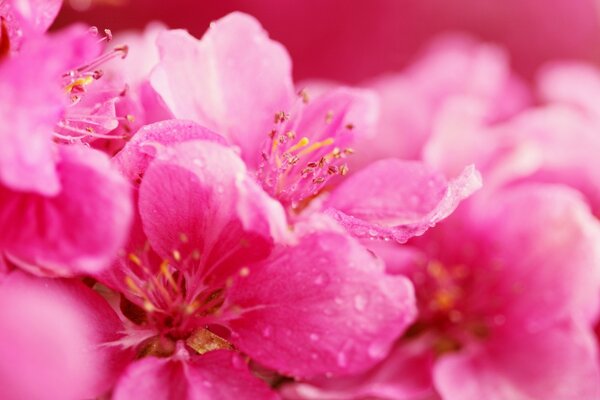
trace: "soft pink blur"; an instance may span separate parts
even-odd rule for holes
[[[518,72],[530,77],[538,65],[547,60],[561,58],[578,58],[600,62],[600,12],[596,0],[453,0],[377,0],[366,2],[358,0],[332,0],[310,1],[289,0],[271,1],[249,0],[174,0],[167,2],[155,0],[65,0],[66,6],[59,18],[57,26],[61,26],[80,18],[99,27],[120,30],[130,28],[143,28],[150,20],[160,20],[174,28],[185,28],[198,37],[205,31],[210,21],[217,19],[234,10],[250,13],[259,19],[271,36],[285,45],[292,55],[296,80],[315,76],[352,82],[356,82],[385,71],[396,70],[410,61],[415,52],[434,36],[443,31],[454,30],[467,31],[485,40],[496,42],[508,48]],[[68,4],[84,7],[90,3],[94,4],[84,12],[75,12]]]

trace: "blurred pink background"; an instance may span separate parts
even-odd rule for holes
[[[202,35],[210,22],[234,10],[244,11],[258,18],[273,38],[283,42],[292,55],[297,80],[316,76],[354,83],[382,72],[396,70],[407,64],[422,45],[438,33],[451,30],[466,31],[482,39],[496,42],[508,47],[515,69],[526,77],[531,77],[537,66],[546,60],[572,58],[600,61],[600,3],[595,0],[304,0],[90,0],[65,0],[65,7],[56,25],[61,26],[76,20],[83,20],[102,28],[117,30],[144,27],[148,21],[160,20],[173,28],[185,28],[197,36]]]

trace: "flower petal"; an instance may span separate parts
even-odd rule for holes
[[[416,315],[412,286],[405,278],[386,275],[380,262],[356,241],[343,233],[318,231],[302,237],[299,244],[292,247],[280,246],[269,259],[241,270],[232,283],[227,300],[234,313],[227,325],[232,330],[232,341],[240,349],[262,364],[283,373],[297,377],[312,377],[324,374],[344,374],[364,371],[385,356],[390,346]],[[241,310],[238,316],[234,310]]]
[[[459,177],[448,183],[443,176],[432,171],[424,164],[393,159],[389,159],[376,162],[346,179],[331,195],[324,204],[328,212],[354,235],[358,237],[392,239],[403,243],[411,237],[421,235],[428,229],[451,214],[461,201],[470,195],[481,186],[481,178],[473,166],[467,167]]]
[[[106,344],[118,339],[118,332],[121,326],[118,317],[100,296],[84,285],[73,280],[45,279],[33,277],[18,270],[9,274],[0,285],[0,384],[0,397],[7,399],[29,398],[42,399],[70,399],[95,398],[108,391],[126,361],[126,354]]]
[[[232,352],[221,350],[207,353],[201,356],[194,356],[188,360],[181,361],[147,357],[132,364],[119,381],[113,394],[114,400],[125,400],[137,398],[152,400],[172,399],[191,400],[209,399],[214,400],[229,400],[238,398],[259,399],[277,399],[277,395],[269,389],[267,385],[249,372],[247,365],[240,356]]]
[[[142,176],[153,158],[151,145],[158,144],[168,146],[178,143],[190,140],[207,140],[226,145],[225,139],[209,130],[191,121],[179,120],[173,119],[154,123],[143,127],[138,131],[121,151],[114,157],[113,161],[119,169],[130,181],[134,181]]]
[[[540,330],[556,319],[575,316],[593,319],[599,309],[600,275],[600,249],[597,244],[600,239],[600,225],[578,193],[562,185],[524,184],[508,188],[488,199],[481,199],[484,203],[478,204],[470,218],[474,221],[478,249],[482,251],[477,260],[480,266],[489,268],[478,282],[478,292],[485,293],[486,302],[505,304],[502,311],[506,319],[527,329]]]
[[[505,400],[554,399],[558,400],[593,399],[600,397],[600,372],[598,368],[596,347],[591,335],[567,323],[536,333],[525,333],[516,329],[511,329],[511,334],[478,351],[447,356],[439,360],[434,370],[434,377],[437,388],[443,398],[450,400]]]
[[[257,165],[264,139],[271,128],[275,113],[288,110],[294,96],[289,55],[281,45],[269,39],[266,33],[254,18],[240,13],[233,13],[213,23],[200,42],[184,31],[170,31],[160,35],[158,41],[161,57],[161,61],[153,73],[151,79],[152,85],[168,105],[175,117],[193,120],[223,135],[242,148],[242,157],[252,165]]]
[[[129,187],[117,171],[112,170],[107,157],[95,150],[73,145],[69,146],[59,146],[60,160],[57,169],[62,190],[56,197],[46,197],[35,194],[14,192],[0,185],[0,226],[3,233],[0,245],[21,266],[37,274],[71,275],[76,274],[95,274],[107,268],[118,250],[124,245],[129,229],[132,211]]]
[[[14,190],[34,192],[45,195],[56,195],[60,189],[59,178],[55,169],[58,156],[52,138],[54,126],[58,123],[68,100],[61,85],[61,76],[92,54],[96,54],[98,47],[94,39],[81,27],[77,26],[61,32],[30,42],[25,52],[0,63],[0,118],[3,122],[0,126],[0,182]]]
[[[323,378],[307,382],[293,383],[283,386],[282,391],[286,399],[342,400],[375,398],[403,400],[424,399],[433,398],[433,389],[431,377],[431,369],[434,356],[429,352],[422,349],[415,342],[416,346],[396,346],[384,360],[373,368],[360,375],[352,375],[345,377]]]
[[[244,164],[232,150],[214,142],[196,140],[177,144],[159,151],[158,157],[150,164],[141,183],[139,205],[144,229],[152,246],[163,258],[172,258],[173,250],[178,250],[183,258],[195,253],[200,257],[200,268],[212,268],[215,275],[230,274],[229,268],[266,257],[271,250],[274,240],[282,238],[287,230],[284,212],[279,203],[267,196],[247,174]],[[184,244],[181,239],[183,234],[186,238]]]

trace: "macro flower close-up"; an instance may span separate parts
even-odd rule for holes
[[[591,0],[558,0],[550,4],[534,0],[280,1],[0,0],[0,399],[301,400],[600,400],[600,4]]]

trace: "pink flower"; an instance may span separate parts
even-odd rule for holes
[[[93,274],[108,267],[112,258],[125,241],[131,215],[130,195],[127,183],[111,166],[107,157],[82,145],[61,143],[60,135],[54,132],[63,120],[69,99],[65,94],[65,88],[73,94],[76,86],[86,80],[87,70],[79,70],[64,81],[62,76],[92,54],[94,58],[98,49],[95,39],[78,27],[51,36],[33,39],[16,55],[0,62],[0,112],[3,123],[0,127],[0,229],[3,233],[0,239],[0,253],[20,266],[38,274]]]
[[[12,271],[0,283],[0,391],[0,397],[8,400],[29,398],[42,399],[72,399],[95,398],[108,391],[122,369],[124,354],[105,344],[118,339],[119,320],[104,299],[88,287],[74,280],[37,278],[20,271]]]
[[[192,123],[169,121],[156,124],[153,130],[141,131],[124,149],[117,161],[127,176],[136,177],[140,183],[138,197],[139,217],[128,255],[122,258],[118,267],[103,276],[102,281],[122,294],[121,310],[126,319],[127,336],[121,342],[134,348],[142,359],[131,364],[115,389],[115,398],[178,396],[197,396],[231,398],[247,391],[262,399],[274,396],[265,385],[252,377],[238,352],[245,354],[253,361],[284,375],[309,378],[321,374],[338,375],[362,371],[382,358],[394,339],[414,318],[412,288],[405,278],[385,275],[383,264],[327,217],[317,216],[289,230],[282,205],[267,195],[251,177],[241,159],[215,134]],[[146,141],[141,143],[135,140],[141,135]]]
[[[369,135],[377,116],[377,100],[371,92],[348,88],[338,88],[311,100],[309,92],[294,93],[289,57],[281,45],[270,40],[256,20],[244,14],[233,13],[214,23],[199,42],[184,31],[170,31],[160,35],[158,41],[161,59],[151,76],[151,83],[176,118],[189,119],[221,134],[240,149],[242,158],[255,173],[264,190],[282,203],[292,220],[305,210],[327,210],[357,237],[373,237],[403,241],[420,234],[453,211],[459,202],[480,186],[479,174],[472,168],[466,168],[455,180],[448,182],[423,165],[392,160],[370,165],[358,174],[346,177],[348,172],[347,159],[354,153],[368,150],[351,147],[357,138]],[[331,192],[329,200],[324,194]],[[427,196],[427,202],[419,202]]]
[[[289,397],[328,399],[376,397],[403,399],[441,398],[446,399],[591,399],[600,396],[600,372],[590,323],[598,308],[599,260],[598,243],[600,231],[598,224],[577,192],[562,186],[531,184],[500,191],[487,200],[473,198],[468,209],[462,209],[426,236],[413,239],[404,247],[374,249],[386,258],[389,272],[408,274],[415,285],[419,314],[416,321],[401,338],[386,360],[365,374],[339,380],[322,378],[309,384],[292,385],[285,389]]]
[[[0,59],[4,56],[10,53],[18,51],[27,37],[42,34],[47,30],[54,20],[59,11],[62,4],[62,0],[0,0]]]

